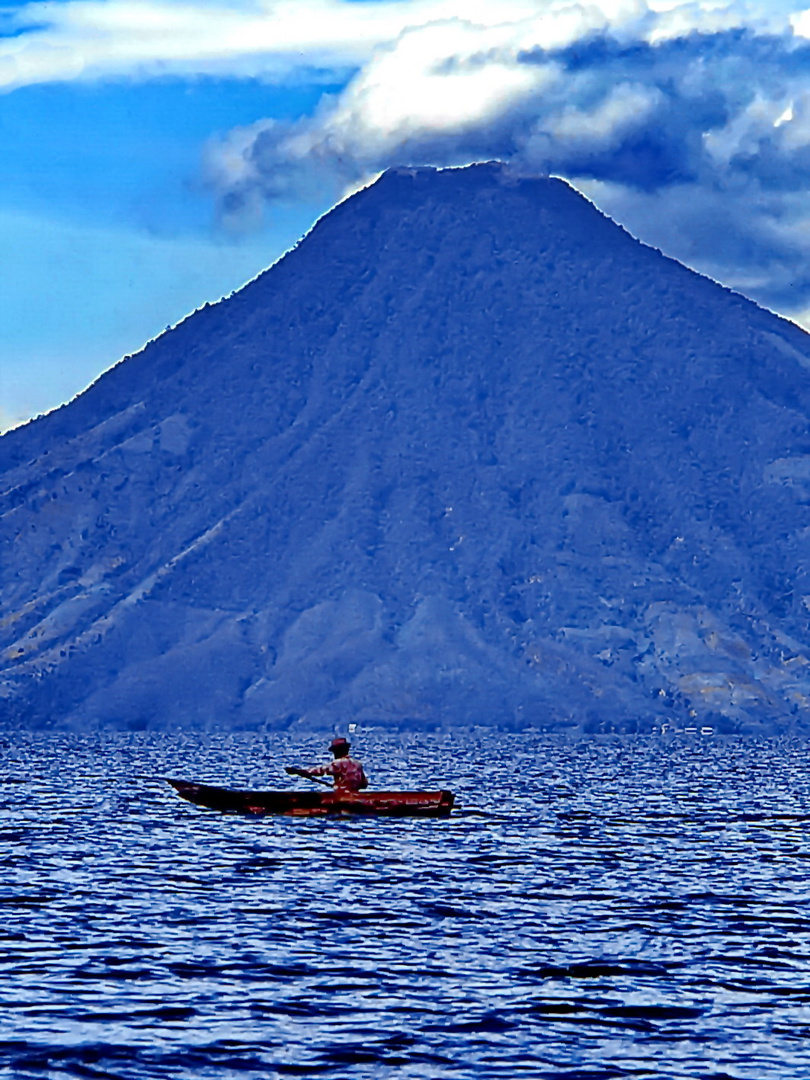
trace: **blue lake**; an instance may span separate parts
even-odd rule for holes
[[[70,1078],[226,1077],[439,1078],[802,1078],[810,1076],[810,781],[805,742],[722,740],[704,735],[598,741],[498,734],[401,736],[361,731],[355,745],[375,787],[454,788],[459,808],[449,820],[337,820],[227,817],[183,803],[160,778],[169,775],[239,786],[290,787],[281,766],[325,760],[325,737],[197,735],[5,735],[0,753],[0,1076]]]

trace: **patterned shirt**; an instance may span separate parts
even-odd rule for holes
[[[334,777],[334,785],[336,790],[356,792],[368,786],[368,782],[361,764],[350,757],[345,756],[336,759],[326,765],[315,767],[307,770],[308,774],[314,776],[330,775]]]

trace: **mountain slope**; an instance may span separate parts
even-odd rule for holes
[[[343,718],[427,724],[481,722],[643,727],[665,718],[730,727],[803,724],[807,711],[810,529],[810,339],[796,327],[638,243],[559,179],[517,179],[493,165],[457,170],[395,170],[336,208],[281,262],[226,301],[203,309],[112,370],[70,405],[0,439],[3,701],[7,717],[28,722],[288,724]]]

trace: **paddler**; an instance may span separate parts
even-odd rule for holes
[[[329,748],[333,755],[334,760],[328,764],[307,769],[287,768],[286,771],[291,774],[314,777],[329,775],[333,777],[335,790],[352,792],[356,792],[368,787],[368,782],[362,766],[358,761],[349,756],[350,744],[344,737],[336,737],[331,742]]]

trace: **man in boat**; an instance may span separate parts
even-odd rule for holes
[[[368,787],[368,781],[361,764],[349,756],[350,744],[344,737],[336,737],[330,744],[330,749],[334,757],[333,761],[328,764],[307,769],[287,768],[288,773],[307,776],[322,776],[329,775],[333,777],[335,791],[356,792]]]

